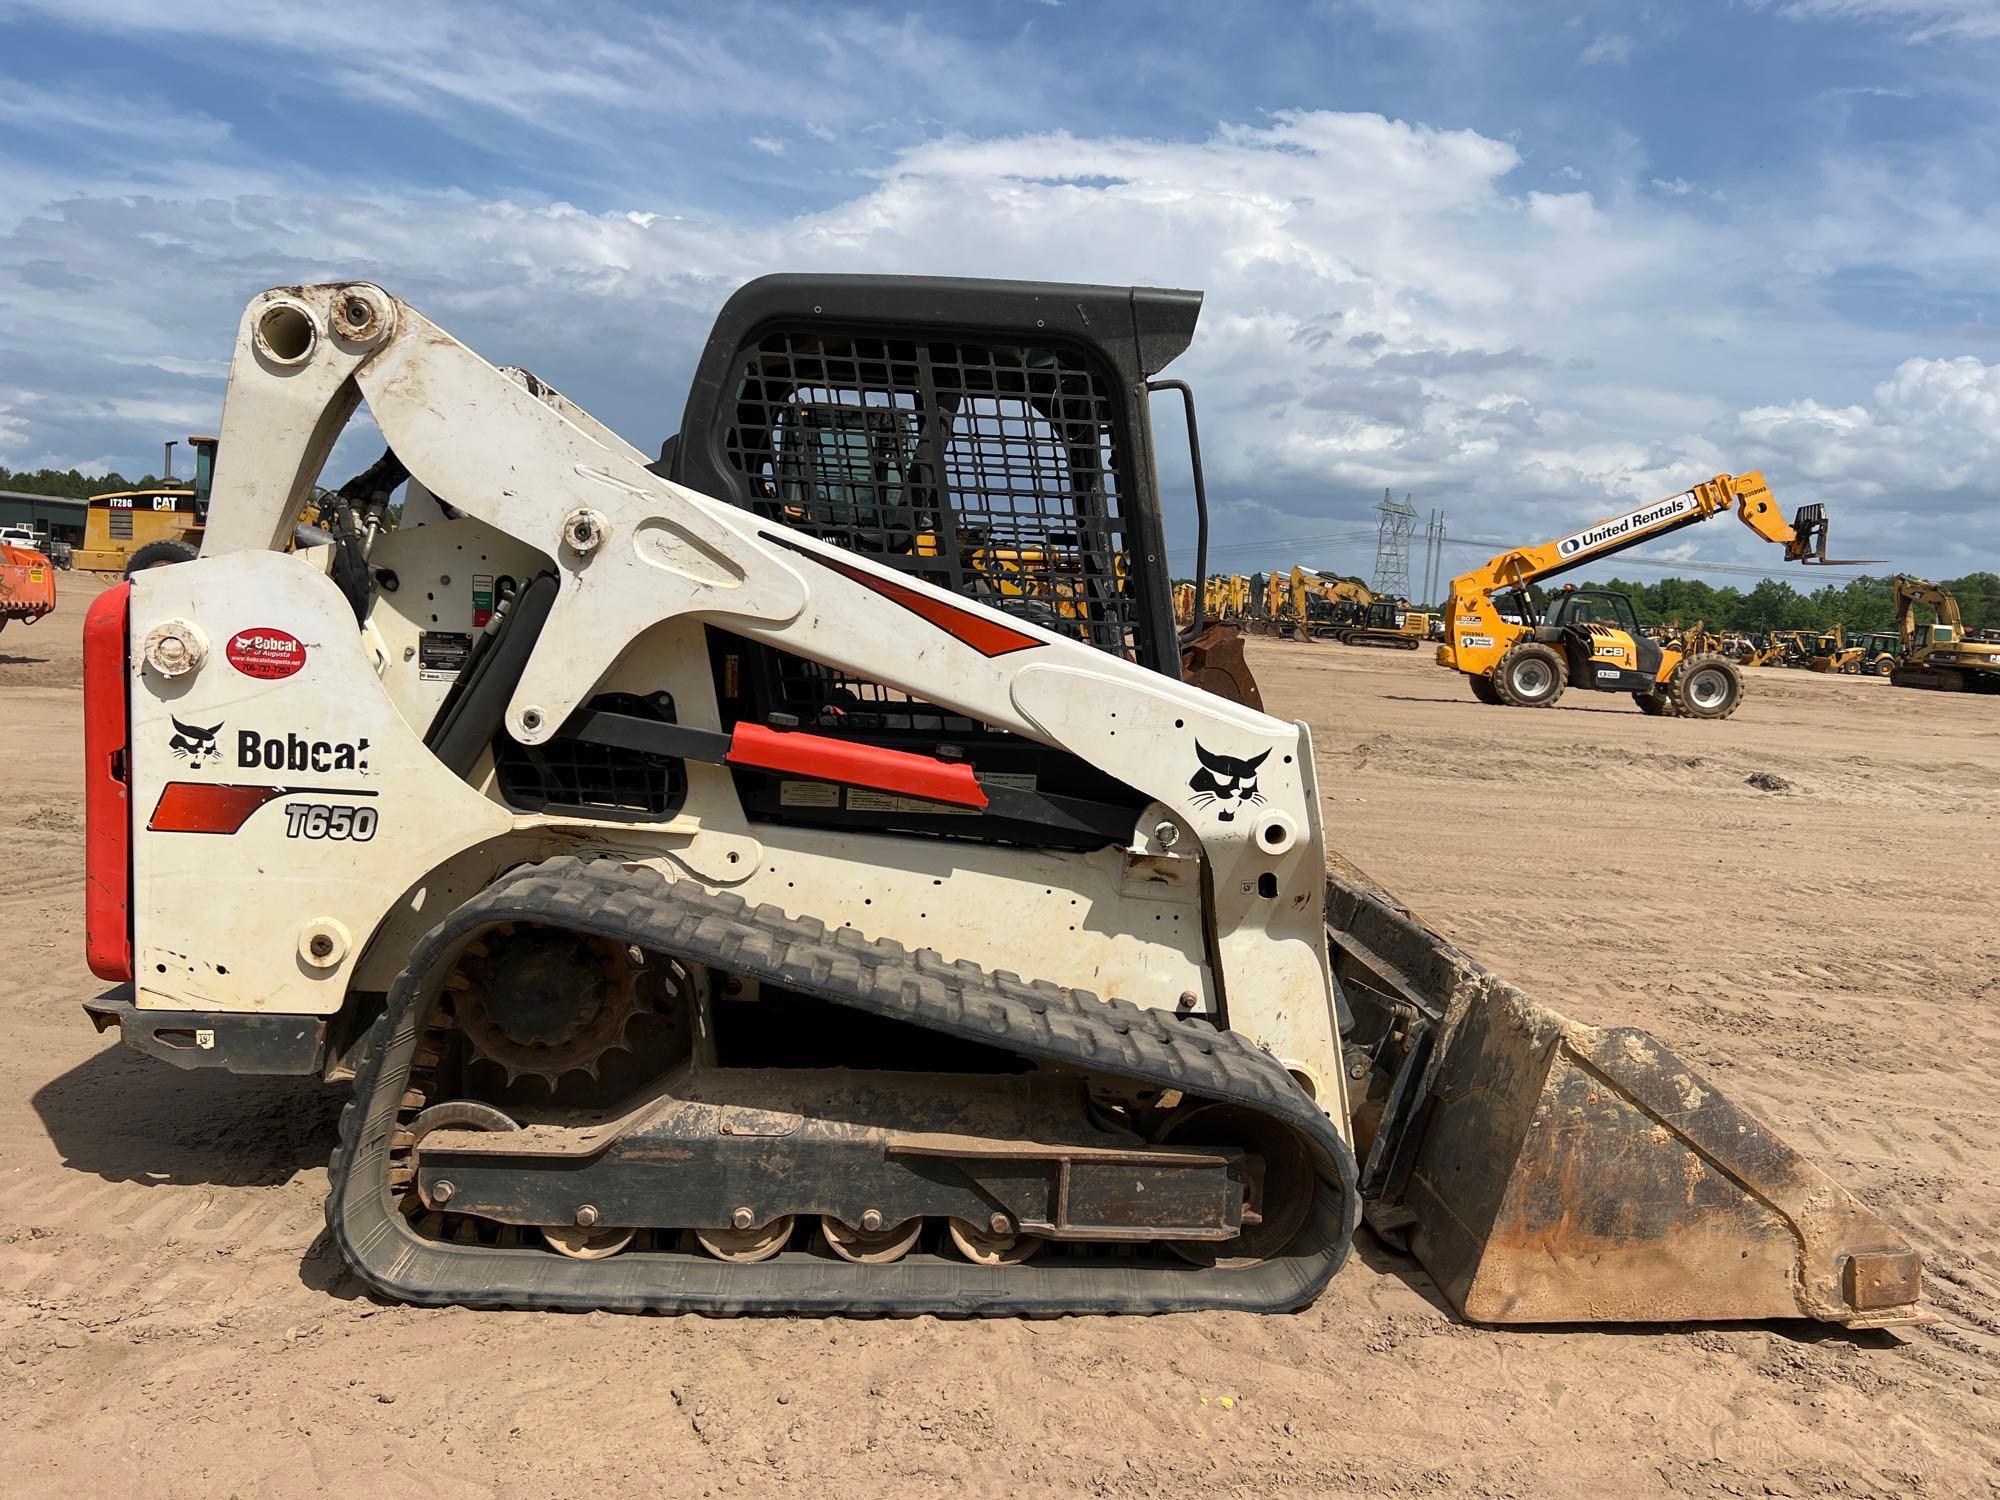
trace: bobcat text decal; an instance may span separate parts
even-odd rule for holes
[[[365,738],[353,741],[306,740],[294,734],[266,736],[255,730],[243,730],[237,734],[237,764],[240,768],[251,769],[327,772],[336,771],[365,771],[369,767],[365,754],[371,742]]]

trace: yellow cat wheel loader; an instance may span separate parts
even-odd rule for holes
[[[1864,1327],[1922,1315],[1916,1252],[1650,1035],[1578,1026],[1486,972],[1329,854],[1309,731],[1182,680],[1148,399],[1192,339],[1198,292],[885,277],[772,276],[735,292],[700,357],[679,432],[651,459],[532,375],[496,367],[372,283],[279,287],[251,301],[238,331],[202,555],[105,592],[85,623],[88,959],[111,988],[85,1008],[128,1046],[173,1066],[347,1081],[326,1212],[332,1241],[365,1284],[407,1302],[495,1308],[955,1315],[1299,1309],[1342,1268],[1361,1219],[1411,1251],[1468,1318],[1495,1322],[1802,1317]],[[294,518],[340,430],[363,400],[389,451],[333,494],[330,543],[292,549]],[[1009,557],[1008,588],[991,588],[979,552]],[[1205,555],[1206,503],[1194,460],[1194,528]]]
[[[1787,559],[1826,564],[1828,524],[1823,505],[1803,505],[1789,524],[1778,511],[1760,472],[1718,476],[1677,494],[1546,543],[1511,550],[1491,558],[1481,569],[1453,580],[1446,637],[1436,653],[1436,663],[1466,675],[1474,695],[1481,703],[1529,708],[1551,708],[1568,687],[1631,694],[1641,710],[1651,715],[1719,719],[1733,715],[1742,700],[1743,682],[1737,663],[1724,653],[1666,644],[1641,631],[1629,596],[1611,590],[1564,588],[1552,599],[1545,619],[1536,608],[1529,586],[1732,510],[1763,539],[1784,545]]]

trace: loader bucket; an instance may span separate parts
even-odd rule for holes
[[[1356,1087],[1355,1134],[1366,1220],[1386,1241],[1412,1252],[1463,1316],[1480,1323],[1715,1321],[1808,1318],[1859,1328],[1920,1321],[1920,1255],[1859,1203],[1642,1030],[1582,1026],[1488,973],[1349,867],[1328,876],[1328,938],[1342,997],[1355,1023],[1349,1041],[1375,1062],[1365,1090]]]
[[[1183,641],[1180,648],[1182,677],[1185,682],[1229,700],[1262,712],[1261,693],[1247,663],[1239,626],[1211,621],[1196,637]]]

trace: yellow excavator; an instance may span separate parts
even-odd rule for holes
[[[1369,609],[1377,603],[1377,596],[1368,588],[1356,580],[1320,570],[1308,576],[1307,586],[1313,598],[1313,635],[1318,638],[1331,638],[1345,641],[1347,632],[1365,621]]]
[[[1721,653],[1688,652],[1656,642],[1641,631],[1629,595],[1606,589],[1563,589],[1542,619],[1529,587],[1731,510],[1761,538],[1783,546],[1787,560],[1826,564],[1827,516],[1821,504],[1803,505],[1789,524],[1778,509],[1761,472],[1721,474],[1679,493],[1544,543],[1506,551],[1452,582],[1449,630],[1435,657],[1439,664],[1467,675],[1475,697],[1484,703],[1539,708],[1553,706],[1567,686],[1630,693],[1645,713],[1719,719],[1736,711],[1744,688],[1737,664]]]
[[[1430,615],[1410,609],[1407,600],[1378,597],[1373,599],[1357,617],[1336,632],[1336,638],[1343,644],[1351,646],[1377,646],[1414,650],[1429,639]]]
[[[1903,659],[1889,670],[1890,682],[1897,686],[1942,691],[2000,692],[2000,642],[1968,640],[1957,598],[1938,584],[1908,575],[1897,575],[1892,582],[1892,594]],[[1936,622],[1919,628],[1914,615],[1917,605],[1928,607],[1936,617]]]

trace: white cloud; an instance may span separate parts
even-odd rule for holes
[[[784,141],[768,135],[756,135],[750,137],[748,143],[759,151],[772,156],[783,156],[786,151],[786,145]]]
[[[1606,65],[1623,66],[1630,62],[1637,42],[1632,36],[1618,33],[1604,33],[1594,38],[1579,55],[1578,62],[1584,65]]]
[[[0,239],[0,361],[11,385],[0,440],[19,452],[152,455],[160,438],[214,424],[217,371],[245,299],[264,285],[364,274],[410,300],[495,362],[525,363],[647,449],[675,427],[688,370],[717,305],[738,282],[768,270],[920,272],[1203,287],[1208,295],[1200,333],[1181,369],[1201,390],[1205,453],[1218,514],[1294,537],[1362,524],[1384,484],[1450,510],[1457,534],[1533,537],[1718,471],[1765,464],[1784,504],[1814,497],[1833,439],[1882,466],[1894,441],[1923,441],[1937,451],[1928,475],[1903,474],[1918,508],[1969,504],[1990,471],[1991,368],[1972,361],[1897,362],[1886,335],[1861,340],[1806,302],[1839,266],[1979,255],[1991,232],[1969,212],[1925,208],[1911,182],[1894,183],[1896,223],[1950,228],[1949,243],[1892,232],[1853,209],[1858,170],[1830,174],[1826,203],[1732,207],[1726,234],[1671,193],[1519,191],[1520,153],[1506,140],[1370,116],[1298,110],[1179,141],[1062,133],[935,138],[910,147],[827,209],[790,218],[708,216],[637,193],[598,213],[559,202],[298,182],[291,191],[134,198],[112,181],[39,186]],[[1894,485],[1889,471],[1838,494],[1843,537],[1866,533]],[[1730,530],[1702,550],[1733,561],[1769,561]],[[1893,368],[1859,419],[1841,406]],[[1319,563],[1366,568],[1361,545]],[[1845,389],[1839,374],[1873,359],[1867,379]]]
[[[625,155],[644,154],[650,143],[636,124],[648,121],[762,118],[774,112],[863,128],[883,121],[886,100],[917,116],[1009,120],[1043,116],[1043,89],[1061,84],[1061,66],[1040,54],[1029,67],[1010,40],[974,47],[913,14],[893,15],[776,0],[739,0],[720,26],[631,4],[563,7],[522,0],[457,0],[451,5],[411,5],[405,0],[344,0],[336,5],[267,0],[7,0],[14,13],[40,12],[69,29],[178,49],[207,68],[236,72],[269,90],[275,72],[289,87],[327,90],[382,111],[419,116],[438,127],[486,145],[497,119],[567,142],[616,140]]]
[[[2000,40],[2000,5],[1991,0],[1784,0],[1778,7],[1780,13],[1793,19],[1873,22],[1898,30],[1911,43]]]
[[[1747,410],[1737,419],[1741,432],[1765,454],[1813,480],[1828,494],[1865,503],[1884,498],[1903,506],[1937,492],[1989,490],[2000,471],[2000,366],[1966,356],[1948,359],[1913,358],[1904,361],[1873,391],[1874,403],[1832,407],[1810,398]]]

